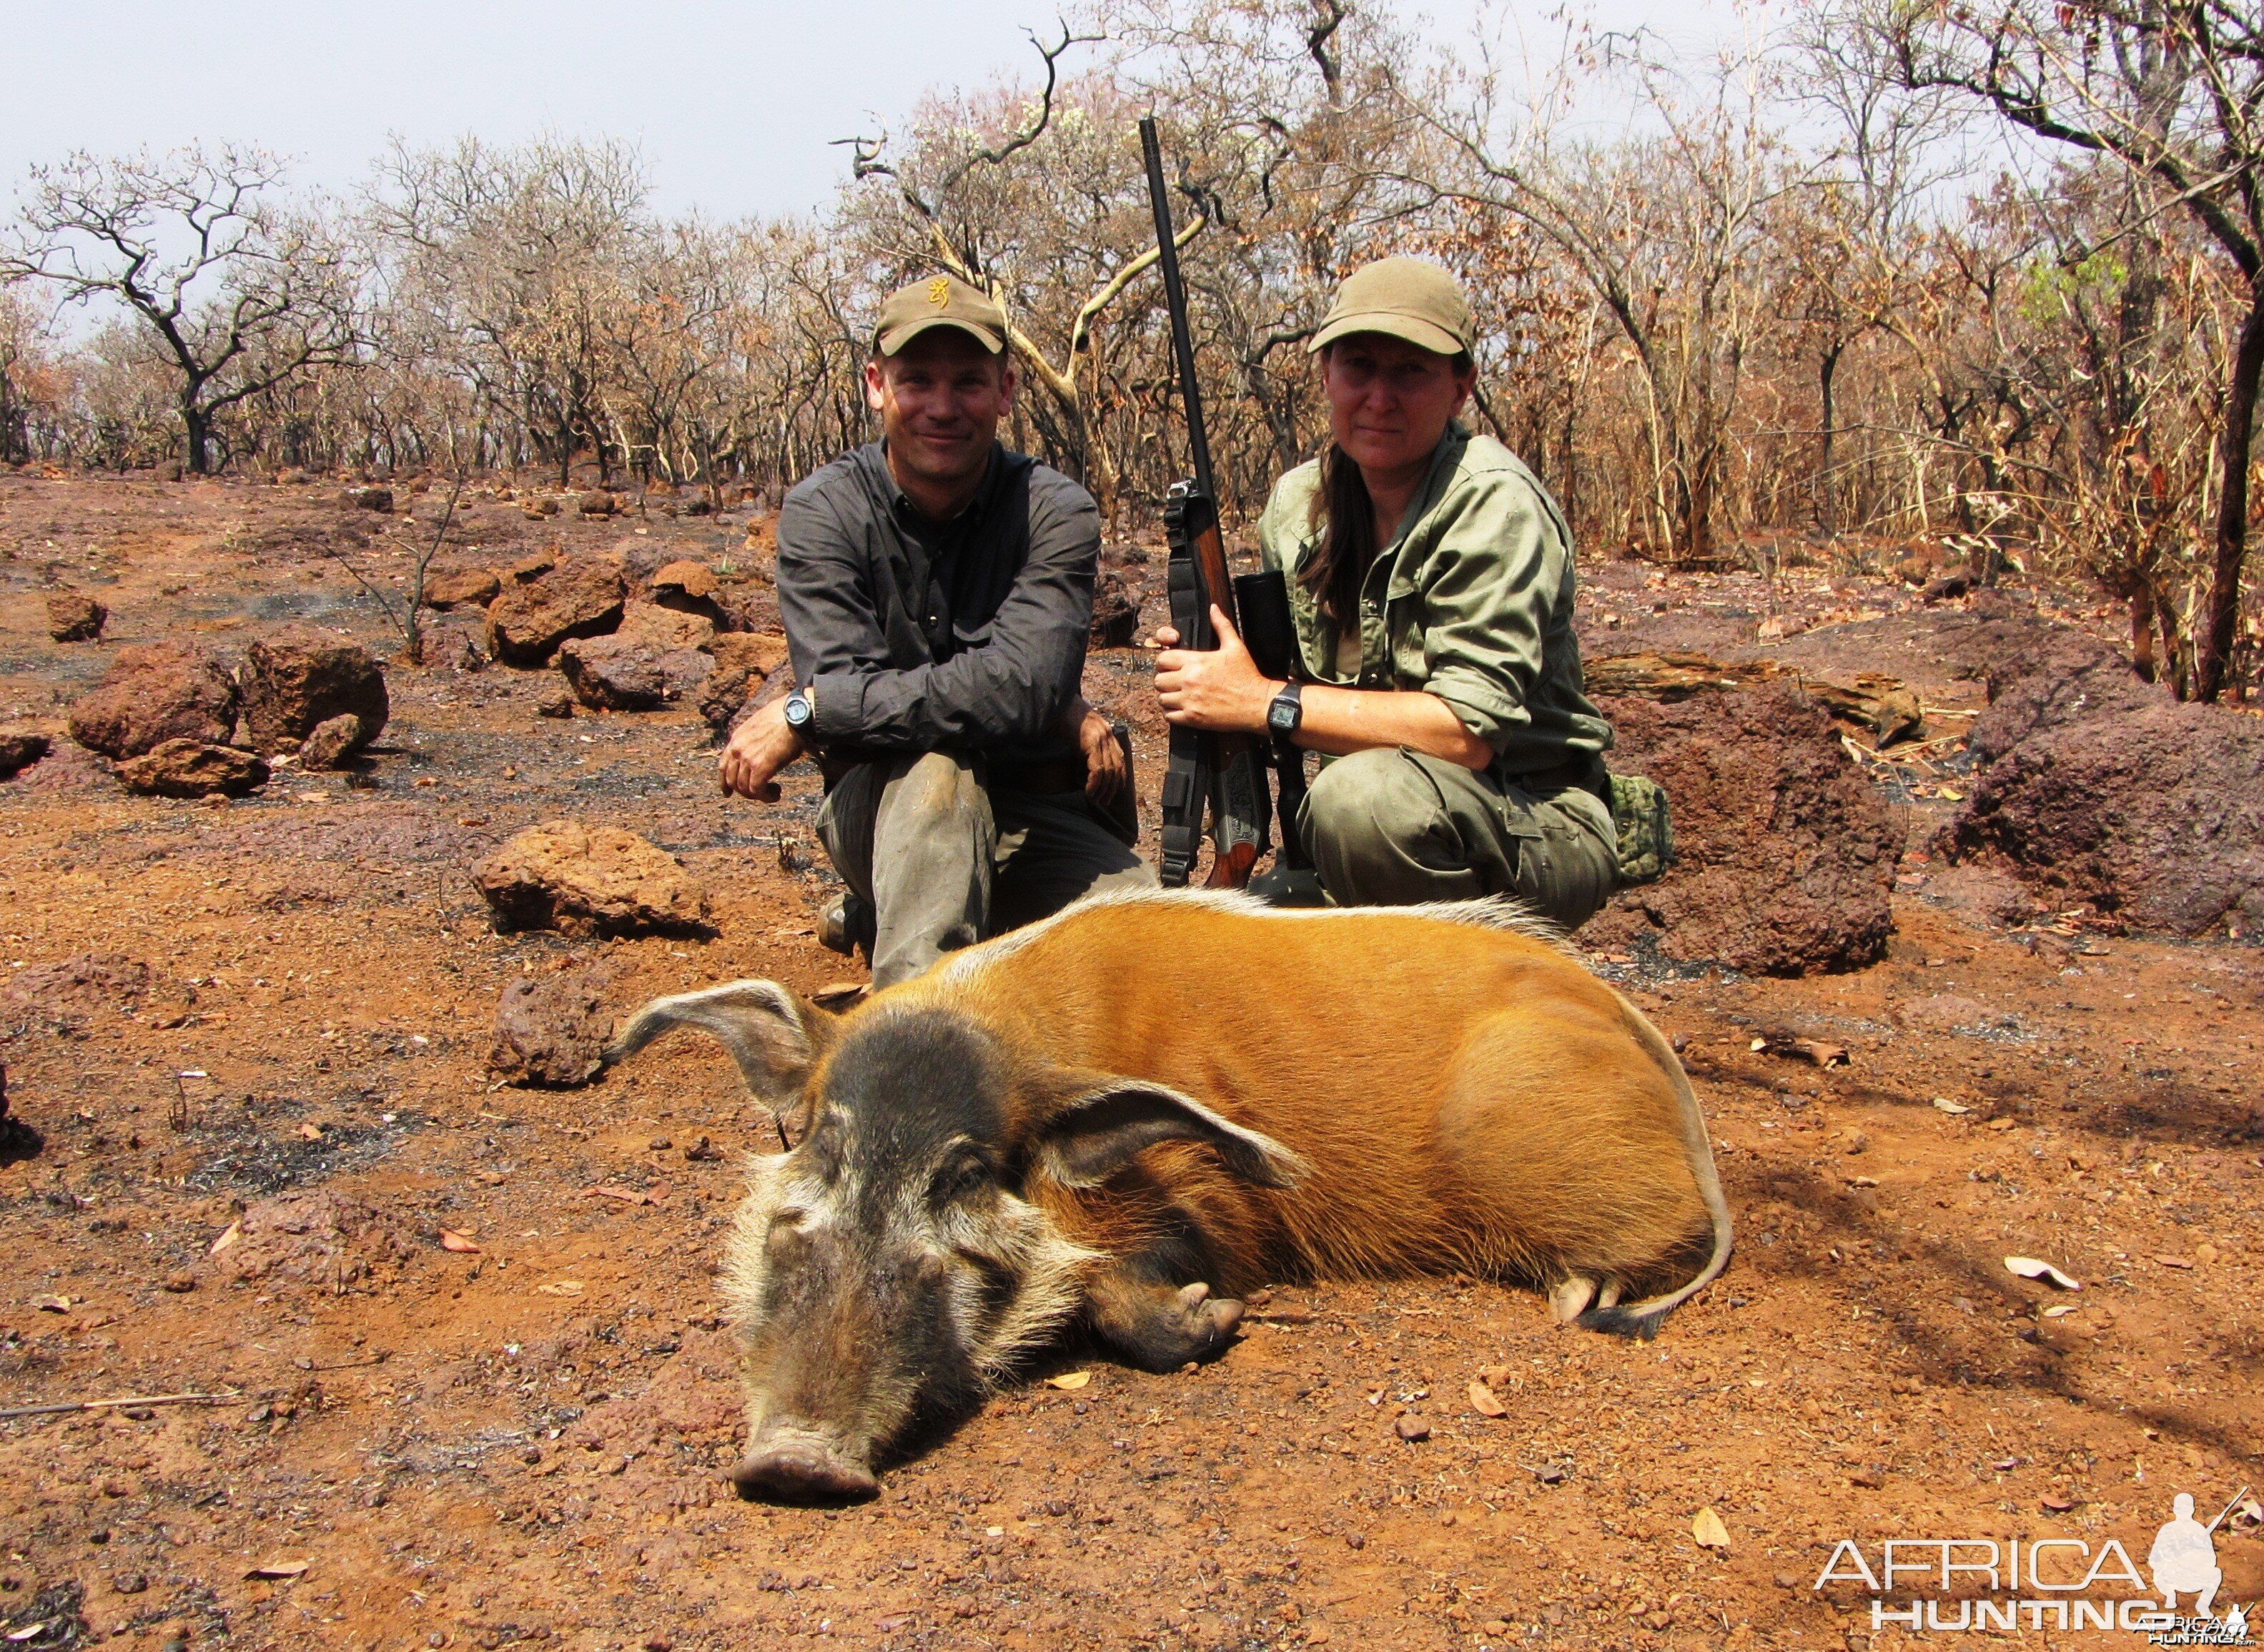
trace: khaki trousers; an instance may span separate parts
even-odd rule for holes
[[[1085,895],[1117,888],[1154,887],[1153,870],[1108,830],[1079,791],[1039,794],[987,785],[981,757],[935,751],[857,764],[836,779],[819,811],[817,832],[841,877],[875,914],[871,966],[875,989],[921,975],[942,954],[1050,914]]]
[[[1302,837],[1329,895],[1339,905],[1396,905],[1513,895],[1569,931],[1600,909],[1614,888],[1617,862],[1616,835],[1609,808],[1593,793],[1576,785],[1532,789],[1404,748],[1370,750],[1335,759],[1319,769],[1299,822]]]

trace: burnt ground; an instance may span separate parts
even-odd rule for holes
[[[17,1645],[700,1648],[811,1642],[870,1647],[1885,1647],[1860,1592],[1811,1587],[1836,1540],[1936,1536],[2118,1538],[2138,1560],[2180,1489],[2210,1511],[2264,1473],[2259,1422],[2264,1140],[2255,1090],[2264,953],[2104,933],[2079,913],[2006,927],[1992,878],[1920,859],[1962,786],[1955,738],[1880,774],[1911,829],[1887,960],[1862,972],[1798,980],[1646,976],[1627,954],[1598,959],[1678,1040],[1710,1115],[1741,1236],[1731,1272],[1647,1345],[1554,1329],[1532,1292],[1449,1279],[1283,1286],[1226,1358],[1193,1374],[1144,1376],[1072,1347],[889,1474],[876,1503],[836,1511],[742,1506],[719,1478],[736,1457],[737,1392],[712,1276],[738,1173],[768,1128],[716,1050],[678,1039],[581,1092],[494,1089],[484,1062],[498,989],[515,975],[601,963],[612,1004],[747,974],[812,989],[856,975],[814,940],[813,776],[768,810],[717,797],[704,729],[691,712],[538,720],[551,675],[392,667],[394,720],[364,774],[281,775],[253,800],[203,805],[133,799],[69,744],[0,789],[0,1048],[13,1110],[46,1144],[0,1170],[0,1405],[197,1390],[227,1401],[0,1422],[0,1614]],[[234,649],[282,618],[309,620],[392,650],[336,548],[383,587],[403,564],[378,517],[343,511],[327,489],[0,477],[0,712],[50,727],[119,644],[186,634]],[[676,853],[711,892],[717,937],[584,944],[492,933],[465,869],[516,827],[567,814],[628,824]],[[1980,700],[1945,610],[1844,566],[1787,576],[1783,654],[1816,670],[1882,670],[1917,682],[1948,735]],[[1589,646],[1753,648],[1767,593],[1746,576],[1663,578],[1621,563],[1591,570]],[[649,540],[746,576],[745,516],[544,522],[475,498],[459,561]],[[113,610],[103,645],[47,642],[43,595],[68,583]],[[2264,1596],[2264,1538],[2238,1516],[2217,1534],[2227,1601]],[[358,1235],[336,1256],[287,1231],[297,1195],[351,1218]],[[1094,692],[1136,712],[1137,654],[1096,656]],[[1781,1033],[1846,1047],[1848,1063],[1822,1069],[1751,1047]],[[2060,1295],[2005,1272],[2009,1252],[2050,1258],[2086,1286]],[[44,967],[91,952],[145,963],[72,981]],[[1491,1366],[1508,1415],[1481,1417],[1466,1386]],[[1694,1540],[1700,1510],[1719,1515],[1726,1552]],[[1141,719],[1151,809],[1160,730]]]

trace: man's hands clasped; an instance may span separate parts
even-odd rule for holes
[[[809,751],[809,747],[785,721],[783,699],[762,706],[737,727],[718,756],[718,780],[722,792],[766,802],[776,802],[781,794],[776,776]],[[1129,783],[1128,765],[1109,720],[1079,698],[1063,720],[1079,745],[1086,764],[1085,791],[1093,804],[1106,806],[1119,797]]]

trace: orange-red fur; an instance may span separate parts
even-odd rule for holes
[[[1288,1191],[1251,1186],[1227,1175],[1204,1148],[1174,1144],[1149,1150],[1136,1177],[1082,1192],[1042,1184],[1029,1190],[1074,1243],[1114,1256],[1136,1249],[1169,1204],[1196,1215],[1216,1268],[1209,1282],[1227,1294],[1294,1275],[1357,1276],[1457,1269],[1553,1285],[1576,1276],[1637,1294],[1673,1289],[1726,1251],[1726,1214],[1709,1206],[1711,1159],[1673,1056],[1633,1007],[1552,945],[1501,924],[1498,908],[1277,913],[1231,897],[1147,895],[1088,902],[1042,924],[962,953],[853,1013],[926,1002],[954,1008],[992,1030],[1007,1047],[1048,1064],[1133,1076],[1176,1089],[1303,1156],[1311,1172]],[[1041,1120],[1015,1121],[1025,1138]]]

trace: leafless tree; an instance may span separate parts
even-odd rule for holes
[[[2217,503],[2211,577],[2192,686],[2197,698],[2213,701],[2225,688],[2237,635],[2247,546],[2250,464],[2260,381],[2264,379],[2264,13],[2248,0],[2019,0],[1980,12],[1957,6],[1934,11],[1882,0],[1854,0],[1841,17],[1844,27],[1879,43],[1902,85],[1915,91],[1946,89],[1965,95],[2024,134],[2116,165],[2155,210],[2191,214],[2246,287],[2245,313],[2231,344],[2217,444]]]
[[[1556,124],[1571,101],[1572,52],[1540,91],[1511,86],[1494,66],[1443,73],[1415,94],[1415,107],[1441,147],[1429,170],[1416,177],[1443,201],[1457,201],[1525,223],[1556,248],[1615,323],[1639,370],[1658,534],[1675,557],[1711,558],[1731,418],[1747,354],[1767,316],[1760,308],[1758,272],[1773,205],[1793,180],[1767,112],[1767,66],[1757,53],[1730,59],[1695,95],[1666,65],[1643,56],[1640,43],[1615,43],[1605,58],[1644,105],[1648,132],[1611,145],[1564,139]]]
[[[0,250],[0,279],[43,280],[69,303],[111,300],[123,306],[153,334],[171,374],[190,469],[201,474],[211,467],[214,422],[228,407],[300,374],[354,360],[360,270],[316,212],[283,205],[274,195],[285,177],[281,161],[260,150],[222,147],[178,150],[162,157],[99,158],[82,152],[54,166],[34,166],[14,231]]]

